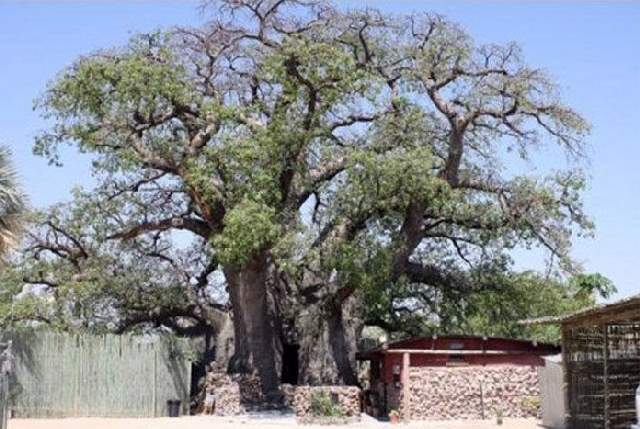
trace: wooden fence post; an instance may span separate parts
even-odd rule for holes
[[[151,416],[156,417],[160,416],[159,408],[160,410],[162,408],[157,405],[157,352],[156,343],[153,346],[154,353],[153,372],[153,397],[152,401],[153,405],[153,412]]]
[[[402,384],[402,397],[401,402],[402,418],[408,421],[411,418],[410,413],[410,405],[411,401],[410,394],[410,354],[407,352],[403,353],[402,370],[401,374],[402,378],[401,382]]]
[[[604,323],[603,328],[603,367],[604,389],[604,429],[610,429],[610,416],[609,393],[609,368],[608,325]]]

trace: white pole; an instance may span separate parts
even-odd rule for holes
[[[637,416],[636,425],[632,425],[630,429],[640,429],[640,387],[639,385],[636,391],[636,412]]]
[[[639,386],[636,392],[636,409],[637,419],[636,424],[637,422],[638,427],[640,427],[640,386]]]

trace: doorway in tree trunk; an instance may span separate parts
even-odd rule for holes
[[[299,345],[295,344],[289,344],[285,343],[283,345],[281,381],[284,384],[298,385],[299,366],[298,355]]]

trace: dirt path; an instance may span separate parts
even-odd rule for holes
[[[293,418],[266,418],[262,419],[228,418],[204,416],[193,416],[174,419],[166,418],[144,419],[73,418],[63,419],[15,419],[9,421],[8,429],[273,429],[277,427],[297,426]],[[497,426],[494,421],[459,421],[437,422],[419,422],[397,425],[399,429],[405,428],[436,429],[492,429],[496,428],[513,429],[541,429],[536,420],[513,420],[507,419],[503,426]],[[391,429],[391,424],[368,420],[340,427],[347,429]],[[299,426],[305,429],[327,429],[327,426],[310,426]]]

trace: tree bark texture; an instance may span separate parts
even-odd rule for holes
[[[299,334],[299,368],[299,384],[318,385],[356,385],[357,381],[355,361],[357,333],[361,321],[356,318],[354,308],[357,299],[352,296],[345,301],[341,301],[335,298],[323,303],[309,307],[302,312],[296,321]]]
[[[241,268],[231,268],[225,269],[225,274],[229,287],[229,295],[233,310],[234,340],[234,354],[230,360],[228,370],[232,373],[246,373],[258,375],[261,381],[263,392],[268,399],[279,391],[279,373],[277,367],[282,351],[281,343],[274,325],[274,317],[268,295],[268,260],[265,254],[258,254]]]

